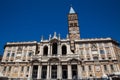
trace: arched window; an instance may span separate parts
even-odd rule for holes
[[[53,43],[52,48],[52,53],[53,55],[57,55],[57,43]]]
[[[44,46],[43,55],[46,56],[48,55],[48,47],[46,46]]]
[[[67,49],[65,45],[63,45],[62,48],[62,55],[66,55],[67,51]]]
[[[32,56],[32,52],[29,52],[28,56],[31,57]]]

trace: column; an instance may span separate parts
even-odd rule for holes
[[[68,64],[68,79],[72,79],[72,71],[71,73],[72,69],[71,71],[71,66],[72,65]]]
[[[88,66],[89,65],[85,65],[86,77],[89,78],[88,71],[89,71]]]
[[[57,48],[58,52],[58,55],[61,55],[61,46],[59,42],[58,44],[58,50]]]
[[[102,66],[101,64],[102,74],[102,75],[106,74],[104,70],[103,64]]]
[[[21,70],[21,66],[19,64],[18,69],[18,79],[20,76]]]
[[[5,75],[6,77],[7,75],[7,74],[9,66],[6,66]]]
[[[92,51],[90,47],[89,49],[89,53],[91,60],[93,60]]]
[[[60,64],[58,64],[57,69],[58,67],[57,72],[57,79],[61,79],[62,69]]]
[[[81,71],[81,65],[79,64],[77,65],[78,71],[78,79],[81,79],[82,78]]]
[[[103,49],[105,53],[105,59],[108,58],[105,47],[105,43]]]
[[[102,59],[101,56],[99,44],[97,43],[98,54],[99,56],[98,55],[99,60]],[[100,44],[103,45],[103,44],[104,43]]]
[[[31,78],[32,78],[32,66],[30,66],[29,69],[29,73],[28,77]]]
[[[26,74],[27,66],[24,66],[24,78],[26,78]]]
[[[111,73],[110,65],[108,64],[107,63],[108,72]]]
[[[83,55],[85,59],[86,61],[87,59],[87,57],[85,48],[83,48]],[[84,53],[85,53],[85,54],[84,55]]]
[[[115,71],[115,72],[119,72],[119,69],[118,64],[113,64]]]
[[[41,79],[41,65],[38,65],[38,70],[37,79]]]
[[[13,68],[14,70],[13,66],[11,66],[10,75],[8,76],[11,76],[14,71]]]
[[[43,55],[43,44],[41,44],[40,47],[40,53],[38,54]]]
[[[113,43],[111,48],[110,46],[111,53],[110,53],[112,57],[112,59],[116,59],[114,48],[113,45],[114,47]]]
[[[52,55],[52,42],[50,45],[50,55]]]
[[[50,65],[48,63],[47,68],[47,79],[50,79]]]
[[[25,61],[28,61],[28,55],[29,51],[27,50],[25,58]]]
[[[116,71],[119,72],[120,71],[119,64],[116,65],[118,70]]]
[[[94,77],[95,75],[95,65],[92,65],[93,75]]]
[[[51,54],[51,46],[49,42],[48,49],[48,56],[52,55]]]

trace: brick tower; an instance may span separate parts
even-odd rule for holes
[[[68,15],[68,26],[69,34],[70,44],[71,50],[74,54],[75,48],[74,41],[77,40],[81,39],[80,38],[80,34],[78,20],[78,16],[72,7],[70,7],[70,11]]]

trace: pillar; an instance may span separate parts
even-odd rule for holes
[[[47,68],[47,79],[50,79],[50,65],[48,63]]]
[[[57,50],[59,57],[61,54],[61,47],[60,43],[58,43],[58,47],[57,49],[58,51]]]
[[[60,64],[58,64],[57,69],[58,67],[57,72],[57,79],[61,79],[62,75],[61,77],[62,71],[62,69]]]
[[[71,66],[72,65],[68,64],[68,79],[72,79],[72,73]]]
[[[116,71],[119,72],[120,71],[119,64],[116,65],[118,70]]]
[[[20,77],[21,67],[20,65],[18,68],[18,79]]]
[[[26,74],[27,66],[24,66],[24,78],[26,78]]]
[[[41,79],[41,65],[38,65],[38,68],[37,79]]]
[[[82,78],[81,71],[81,65],[79,64],[77,65],[78,71],[78,79],[81,79]]]
[[[30,66],[29,69],[29,73],[28,77],[31,78],[32,78],[32,68],[34,67]]]

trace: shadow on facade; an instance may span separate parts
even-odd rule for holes
[[[0,77],[0,80],[8,80],[8,78],[6,77]]]

